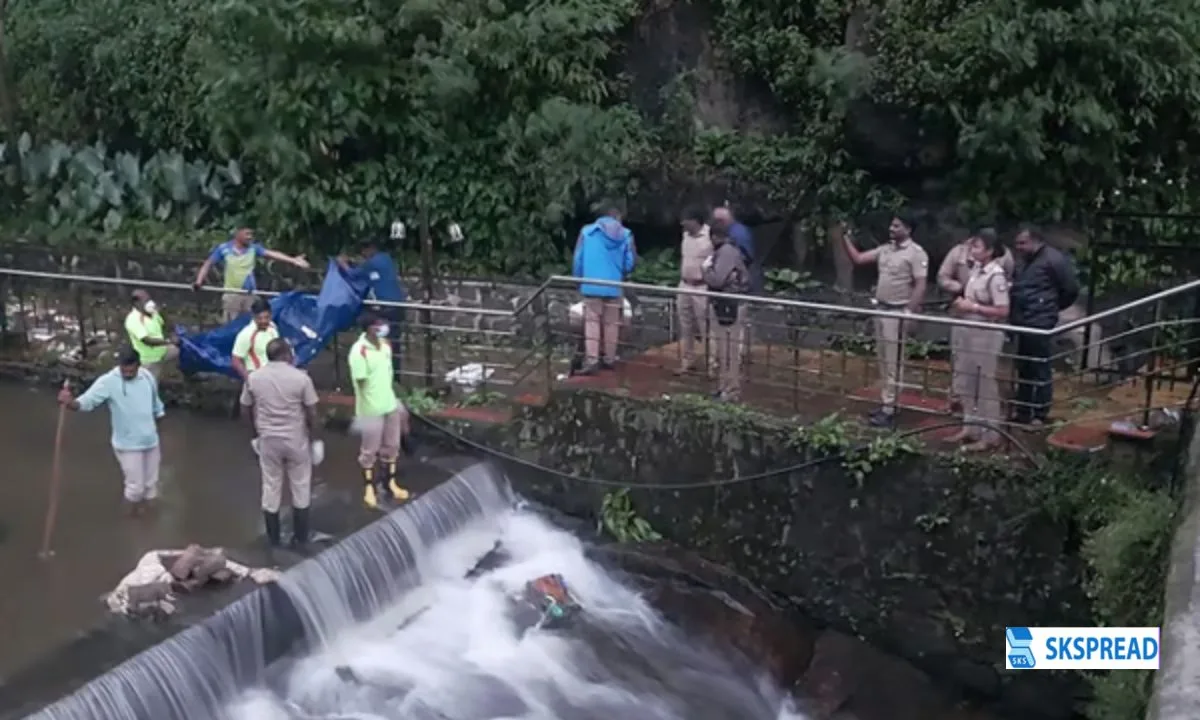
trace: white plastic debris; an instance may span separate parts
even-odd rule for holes
[[[444,377],[446,382],[470,389],[474,389],[488,380],[494,373],[494,369],[486,367],[479,363],[472,363],[450,370]]]

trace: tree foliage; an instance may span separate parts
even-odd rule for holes
[[[239,162],[247,180],[199,225],[252,221],[276,240],[328,250],[401,217],[414,227],[425,213],[436,237],[452,221],[466,229],[465,259],[503,272],[540,272],[563,261],[565,223],[600,195],[633,193],[641,172],[668,163],[691,174],[732,177],[795,216],[852,214],[908,199],[961,208],[965,214],[1041,219],[1078,216],[1102,203],[1121,208],[1195,210],[1200,18],[1186,0],[1091,0],[1063,5],[1021,0],[920,0],[844,3],[827,0],[713,0],[715,44],[736,74],[762,84],[787,129],[778,135],[699,127],[686,97],[669,118],[639,114],[622,83],[622,41],[642,6],[632,0],[413,0],[409,2],[288,0],[161,0],[11,0],[7,39],[22,127],[36,147],[97,145],[146,158],[176,152],[192,164]],[[901,168],[882,170],[871,144],[873,122],[916,128]],[[10,206],[48,201],[33,187],[7,191]],[[50,216],[49,205],[11,217]]]
[[[1059,5],[1022,0],[889,0],[881,4],[758,0],[721,0],[718,22],[739,69],[764,80],[795,121],[784,153],[794,161],[775,184],[786,185],[790,176],[809,176],[810,199],[831,186],[862,192],[855,176],[870,158],[847,158],[845,135],[857,108],[866,104],[917,123],[929,141],[944,139],[951,149],[941,201],[961,204],[972,213],[1045,219],[1076,215],[1113,198],[1114,189],[1142,196],[1142,205],[1177,210],[1197,172],[1192,156],[1200,140],[1195,122],[1200,101],[1200,18],[1187,0],[1095,0]],[[759,143],[725,161],[761,170]],[[925,159],[914,152],[912,171],[919,176]]]

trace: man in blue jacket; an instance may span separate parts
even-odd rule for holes
[[[611,207],[598,219],[582,229],[575,249],[573,275],[584,279],[621,282],[633,271],[636,258],[632,233],[622,225],[620,211]],[[584,300],[585,363],[579,374],[593,375],[599,368],[612,369],[616,361],[623,306],[623,293],[620,287],[584,283],[579,287]],[[603,356],[601,356],[601,338],[603,338]]]

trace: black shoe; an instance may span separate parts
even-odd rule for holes
[[[890,428],[894,427],[895,421],[894,413],[888,413],[881,409],[873,412],[869,415],[868,422],[872,427],[885,428]]]
[[[616,369],[616,361],[614,360],[604,359],[600,361],[600,369],[611,371]]]
[[[291,541],[292,548],[303,548],[309,540],[309,508],[305,508],[293,508],[292,516],[293,520],[293,533]]]
[[[577,374],[579,376],[593,376],[599,372],[600,368],[600,364],[597,362],[588,362],[582,366]]]
[[[268,542],[271,547],[279,547],[281,543],[280,516],[278,512],[271,512],[263,511],[263,515]]]

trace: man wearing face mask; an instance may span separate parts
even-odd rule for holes
[[[241,330],[236,337],[233,347],[231,361],[233,367],[244,382],[249,374],[267,363],[267,346],[273,340],[279,337],[278,329],[273,322],[270,304],[264,298],[256,298],[251,308],[253,314],[252,321]]]
[[[164,321],[154,301],[145,289],[137,289],[132,294],[132,308],[125,320],[125,327],[133,349],[138,353],[142,366],[153,375],[157,381],[160,377],[162,368],[165,363],[175,361],[179,354],[174,338],[166,339],[164,329]]]
[[[850,232],[843,235],[843,241],[848,256],[855,265],[878,264],[878,275],[875,303],[879,308],[892,312],[917,313],[925,297],[928,268],[928,256],[924,249],[912,239],[914,221],[910,215],[902,212],[897,214],[889,224],[889,243],[861,253],[854,244]],[[870,424],[877,427],[891,427],[894,423],[903,378],[904,338],[913,323],[904,323],[898,318],[876,317],[874,325],[875,341],[882,382],[880,408],[870,415]]]
[[[359,321],[364,332],[349,350],[348,363],[355,393],[355,423],[361,435],[359,459],[364,481],[364,504],[371,509],[378,508],[377,492],[388,491],[397,502],[409,499],[409,492],[398,484],[397,465],[404,435],[408,433],[410,420],[407,409],[400,403],[393,386],[394,373],[391,348],[387,340],[389,326],[385,319],[368,312]],[[376,467],[382,461],[386,471],[386,482],[378,482]]]
[[[111,442],[124,477],[124,498],[131,515],[139,515],[158,498],[159,469],[161,458],[157,422],[165,413],[156,381],[149,371],[142,367],[138,353],[130,346],[119,351],[115,368],[97,378],[77,400],[66,387],[58,395],[59,403],[72,411],[89,412],[105,405],[109,406],[112,427]]]

